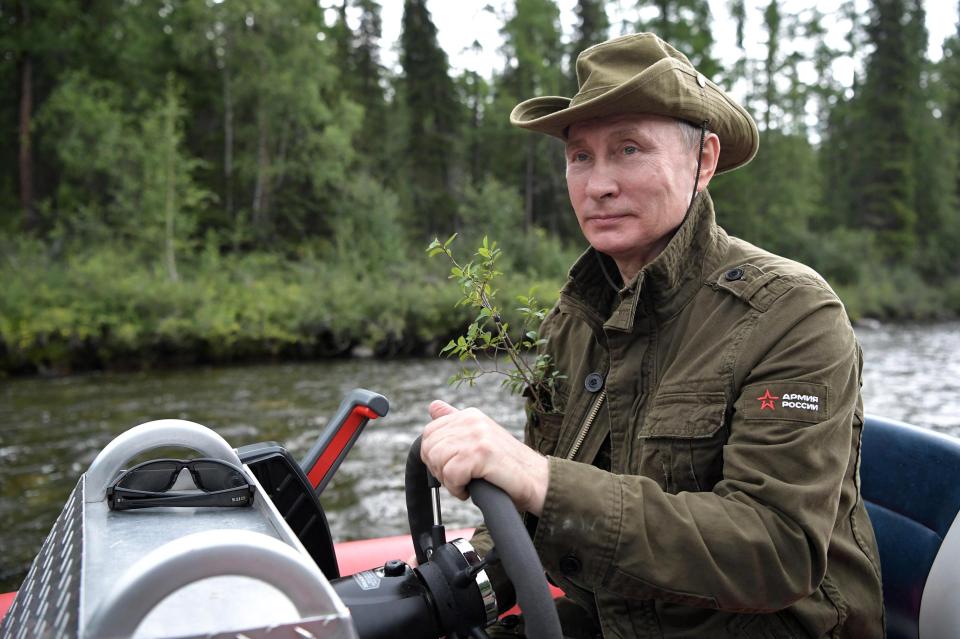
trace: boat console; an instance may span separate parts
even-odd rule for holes
[[[492,533],[498,549],[482,559],[463,538],[447,542],[440,517],[438,485],[420,460],[419,439],[413,444],[407,466],[407,501],[418,564],[415,568],[396,558],[375,569],[341,577],[320,495],[368,421],[386,414],[390,405],[381,395],[360,389],[351,392],[301,464],[281,446],[271,441],[234,450],[218,434],[198,424],[177,419],[145,423],[118,436],[96,458],[78,482],[0,626],[0,639],[36,637],[78,638],[175,637],[362,639],[465,637],[485,638],[484,628],[497,619],[497,602],[484,569],[498,553],[516,586],[518,598],[525,611],[529,636],[560,639],[560,626],[538,557],[512,503],[502,491],[484,481],[474,481],[469,488]],[[188,448],[210,459],[238,466],[254,489],[252,501],[240,507],[165,506],[113,511],[107,501],[107,490],[124,469],[147,452],[166,447]]]
[[[483,628],[497,619],[498,605],[484,568],[500,560],[516,588],[528,637],[559,638],[562,633],[538,557],[511,501],[501,490],[483,481],[471,482],[470,491],[497,545],[483,558],[463,538],[447,542],[439,505],[439,485],[420,460],[419,438],[410,449],[405,476],[408,518],[418,566],[413,567],[396,558],[352,575],[341,575],[320,495],[368,421],[385,415],[390,407],[382,395],[359,389],[350,393],[303,461],[297,463],[281,445],[270,441],[234,450],[220,436],[203,426],[181,420],[163,420],[140,425],[120,435],[97,456],[69,497],[7,614],[0,620],[0,639],[162,637],[381,639],[392,637],[415,639],[486,637]],[[862,438],[861,491],[876,533],[881,560],[888,639],[936,639],[955,636],[960,625],[960,514],[960,440],[898,422],[867,417]],[[106,489],[129,463],[146,452],[170,446],[192,449],[206,457],[240,466],[254,489],[252,503],[244,507],[164,507],[114,511],[107,505]]]

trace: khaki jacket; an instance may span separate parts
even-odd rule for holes
[[[540,521],[529,517],[536,547],[547,572],[568,596],[594,615],[604,637],[756,637],[883,637],[883,616],[878,555],[873,531],[859,493],[860,438],[863,420],[860,351],[842,304],[815,271],[733,238],[716,225],[710,196],[703,192],[667,248],[619,293],[604,278],[597,253],[589,249],[573,267],[568,282],[542,327],[548,350],[565,378],[561,391],[563,414],[529,414],[525,442],[548,457],[551,477]],[[490,545],[483,528],[474,539],[481,552]]]

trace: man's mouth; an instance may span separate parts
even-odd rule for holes
[[[592,215],[587,218],[587,221],[591,221],[600,222],[617,220],[629,216],[629,213],[606,213],[604,214]]]

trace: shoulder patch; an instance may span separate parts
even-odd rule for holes
[[[735,410],[744,420],[785,420],[815,423],[825,421],[830,415],[826,385],[803,382],[772,381],[768,383],[753,384],[745,387],[735,403]]]

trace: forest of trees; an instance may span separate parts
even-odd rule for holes
[[[709,0],[661,0],[631,3],[578,0],[573,32],[564,32],[555,0],[516,0],[494,10],[502,25],[495,72],[489,78],[472,71],[453,74],[425,0],[404,0],[399,42],[384,42],[381,4],[375,0],[84,0],[0,0],[0,260],[0,374],[349,354],[359,344],[382,356],[427,352],[461,329],[467,318],[453,309],[457,293],[423,251],[431,238],[460,232],[454,249],[467,254],[485,234],[504,248],[504,298],[535,288],[542,302],[551,303],[583,242],[566,197],[561,143],[509,127],[508,114],[517,101],[537,95],[572,95],[576,90],[574,57],[587,46],[623,32],[652,29],[676,46],[717,83],[736,89],[761,129],[760,153],[748,167],[717,178],[711,186],[720,222],[729,232],[815,267],[838,289],[852,318],[925,319],[960,315],[960,171],[960,35],[947,39],[942,60],[930,61],[922,0],[873,0],[865,15],[846,0],[833,13],[785,11],[782,0],[768,0],[760,11],[742,0],[727,0],[736,31],[737,64],[720,65]],[[841,82],[836,71],[843,60],[857,68],[852,83]],[[746,23],[762,25],[761,42],[745,43]],[[384,66],[383,50],[397,46],[399,69]],[[845,37],[839,47],[827,35],[840,27]]]

